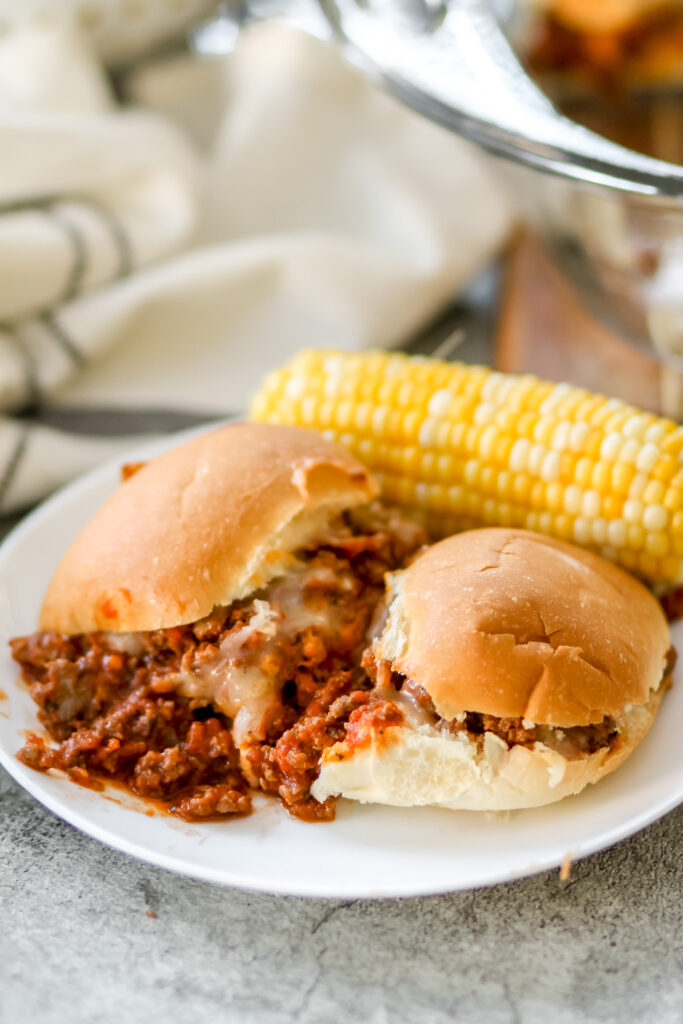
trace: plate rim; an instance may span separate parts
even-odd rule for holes
[[[560,867],[567,857],[572,865],[587,857],[612,847],[621,841],[641,831],[683,803],[683,794],[661,801],[639,816],[596,836],[594,840],[584,843],[582,847],[559,858],[555,855],[540,858],[525,866],[499,873],[495,877],[489,874],[459,887],[456,881],[437,885],[412,879],[406,886],[370,886],[364,889],[356,882],[335,889],[321,884],[293,883],[283,884],[199,865],[189,865],[178,857],[150,850],[92,822],[88,817],[68,807],[68,798],[53,798],[30,779],[24,778],[19,764],[0,747],[0,763],[14,780],[35,799],[57,817],[78,831],[108,847],[142,862],[180,875],[220,886],[273,895],[307,898],[338,899],[352,898],[373,899],[417,898],[487,888],[520,880]]]

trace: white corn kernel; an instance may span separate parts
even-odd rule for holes
[[[529,452],[531,445],[528,439],[524,438],[519,438],[513,445],[511,450],[509,459],[510,469],[514,472],[526,471],[528,465]]]
[[[624,502],[623,511],[623,518],[630,523],[640,523],[644,513],[644,507],[641,501],[633,499],[629,499]]]
[[[558,405],[565,400],[567,396],[572,391],[571,386],[565,383],[559,383],[542,403],[539,409],[541,415],[553,414]]]
[[[572,424],[568,421],[561,421],[557,424],[550,443],[550,447],[556,452],[561,452],[567,449],[569,445],[569,437]]]
[[[620,451],[619,457],[621,461],[631,464],[635,463],[641,450],[641,446],[639,445],[638,441],[633,438],[627,438],[624,442]]]
[[[627,420],[622,429],[622,432],[625,437],[632,437],[640,440],[643,437],[647,424],[646,416],[635,414]]]
[[[546,511],[540,512],[538,522],[538,528],[540,532],[547,534],[552,533],[553,519],[552,514]]]
[[[572,484],[567,486],[564,496],[564,509],[567,514],[574,516],[579,515],[581,511],[583,498],[583,493],[578,486]]]
[[[443,415],[447,412],[453,397],[451,393],[447,390],[442,388],[434,392],[431,396],[428,403],[427,410],[430,416],[438,417]]]
[[[479,443],[479,450],[483,459],[490,459],[493,454],[497,438],[497,432],[495,426],[489,425],[483,430]]]
[[[461,511],[465,498],[465,489],[460,485],[453,485],[448,490],[448,494],[449,500],[455,511]]]
[[[418,434],[418,444],[423,447],[428,447],[432,446],[438,423],[438,421],[429,417],[424,420],[420,426]]]
[[[641,499],[649,482],[648,477],[643,473],[636,473],[633,478],[629,487],[628,492],[629,498],[637,499]]]
[[[590,428],[587,423],[579,422],[573,424],[569,435],[569,449],[576,453],[582,453],[587,439],[590,432]]]
[[[582,516],[576,518],[574,525],[574,539],[579,544],[586,544],[592,542],[592,533],[590,520]]]
[[[667,510],[661,505],[650,505],[645,508],[643,519],[643,525],[647,531],[656,531],[663,530],[667,523],[668,517]]]
[[[624,442],[622,435],[618,433],[610,433],[605,436],[601,445],[600,452],[601,458],[614,461],[617,458]]]
[[[609,544],[615,548],[620,548],[626,546],[627,534],[626,525],[622,519],[616,519],[609,522],[607,528],[607,535]]]
[[[604,545],[607,541],[608,528],[607,519],[600,517],[593,521],[592,528],[593,539],[596,544],[600,545]]]
[[[560,453],[557,451],[550,451],[544,458],[540,473],[541,479],[546,482],[550,482],[558,480],[560,475]]]
[[[463,475],[465,482],[470,485],[476,484],[478,479],[480,466],[479,461],[475,459],[470,459],[465,463]]]
[[[286,382],[283,390],[285,395],[291,399],[298,399],[302,397],[306,388],[306,380],[302,377],[290,377]]]
[[[378,406],[373,411],[371,423],[373,434],[381,435],[385,428],[386,422],[390,412],[389,406]]]
[[[601,507],[601,498],[597,491],[589,490],[584,493],[582,503],[582,514],[589,519],[597,517],[600,513]]]
[[[668,431],[665,424],[660,422],[656,422],[649,425],[646,430],[644,436],[645,442],[659,444],[663,439]]]
[[[548,451],[544,445],[538,444],[533,444],[529,450],[528,467],[530,472],[535,475],[540,475],[544,460]]]
[[[312,424],[315,422],[316,414],[316,402],[315,398],[308,396],[301,401],[301,417],[304,424]]]
[[[495,416],[496,408],[491,402],[483,402],[475,408],[473,419],[474,423],[478,425],[486,425],[491,423]]]
[[[637,470],[646,473],[650,472],[654,467],[659,457],[660,452],[657,446],[651,443],[643,446],[637,456],[635,463]]]

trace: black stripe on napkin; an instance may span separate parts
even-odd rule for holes
[[[115,216],[109,208],[89,198],[82,200],[92,211],[98,215],[107,228],[117,250],[119,262],[119,266],[115,278],[122,278],[131,274],[134,269],[134,257],[131,243],[121,221]]]
[[[13,200],[0,203],[0,214],[32,210],[41,210],[54,215],[55,208],[62,204],[80,204],[97,216],[105,226],[114,244],[118,257],[118,268],[115,277],[120,278],[126,277],[134,270],[135,264],[133,247],[121,220],[105,205],[89,196],[78,194],[54,194],[37,198]],[[60,223],[64,223],[60,217]]]
[[[15,478],[24,455],[26,451],[30,432],[30,425],[25,425],[19,432],[15,445],[4,467],[0,476],[0,508],[1,508]]]
[[[62,232],[71,250],[72,256],[72,265],[65,285],[60,296],[56,301],[54,305],[61,305],[72,300],[81,292],[87,266],[87,249],[85,239],[83,234],[76,224],[66,217],[63,210],[57,204],[51,204],[43,207],[44,212],[50,219]]]
[[[159,408],[150,410],[146,409],[108,406],[100,407],[85,407],[43,406],[32,414],[32,419],[38,424],[76,435],[108,437],[161,434],[236,418],[236,414],[227,413],[223,411],[185,411]]]
[[[9,340],[16,350],[23,369],[25,397],[25,406],[34,407],[40,403],[42,396],[37,363],[32,352],[14,327],[5,323],[0,323],[0,330]]]
[[[53,312],[48,312],[43,314],[38,318],[40,322],[76,366],[83,367],[87,362],[86,358],[60,322],[59,322]]]

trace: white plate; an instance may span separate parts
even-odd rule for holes
[[[0,762],[26,790],[61,818],[98,840],[143,860],[180,873],[218,883],[282,894],[347,898],[423,895],[477,887],[521,877],[561,864],[568,854],[573,860],[606,847],[639,830],[683,801],[683,745],[680,741],[680,723],[683,719],[683,687],[680,683],[667,694],[649,735],[621,769],[584,793],[545,808],[496,817],[471,812],[375,807],[341,801],[334,824],[306,824],[291,819],[275,800],[257,798],[257,809],[251,817],[220,823],[189,825],[163,814],[144,814],[145,805],[114,790],[109,797],[25,768],[14,756],[24,739],[24,731],[36,727],[35,706],[20,683],[6,647],[8,638],[34,631],[43,593],[62,552],[117,484],[120,458],[63,490],[28,517],[0,548],[0,686],[8,698],[0,702]],[[153,456],[171,446],[167,439],[131,453],[134,460]],[[683,622],[673,628],[674,641],[683,649]]]

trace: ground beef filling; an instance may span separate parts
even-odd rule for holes
[[[12,653],[39,709],[38,717],[57,747],[32,734],[17,757],[36,770],[61,770],[78,783],[98,787],[102,780],[118,782],[139,796],[160,801],[173,813],[191,822],[247,813],[251,808],[249,784],[278,795],[293,815],[310,821],[334,818],[334,800],[319,804],[309,796],[322,750],[344,736],[346,720],[370,701],[367,678],[359,666],[367,630],[382,594],[384,573],[400,567],[425,538],[413,525],[381,510],[344,517],[331,542],[298,554],[298,614],[304,609],[314,624],[294,629],[276,600],[268,605],[269,593],[219,609],[200,622],[171,629],[122,635],[101,632],[70,637],[43,632],[11,641]],[[257,715],[237,735],[235,720],[202,689],[202,679],[218,674],[224,652],[239,636],[238,678],[255,673],[266,695]],[[261,621],[265,604],[269,612],[263,630],[248,624]],[[187,679],[201,681],[194,692]]]
[[[352,689],[349,674],[339,673],[328,680],[308,706],[303,716],[272,746],[254,746],[248,756],[264,790],[277,793],[293,814],[304,820],[330,820],[334,819],[336,798],[330,796],[322,803],[310,797],[310,788],[318,776],[321,755],[324,750],[343,739],[353,745],[359,745],[369,739],[371,733],[381,733],[386,726],[402,724],[404,716],[394,703],[381,700],[368,690]]]
[[[618,741],[619,731],[614,718],[607,717],[597,724],[564,728],[536,724],[521,717],[499,717],[482,713],[465,711],[449,722],[439,716],[427,691],[413,680],[408,680],[401,674],[392,672],[388,661],[377,661],[369,650],[363,658],[363,666],[375,684],[374,697],[386,701],[395,701],[407,724],[414,726],[427,725],[453,736],[465,734],[478,745],[482,745],[485,732],[492,733],[505,742],[509,748],[513,745],[530,746],[537,742],[543,743],[567,757],[577,757],[594,753],[603,748],[612,749]]]

